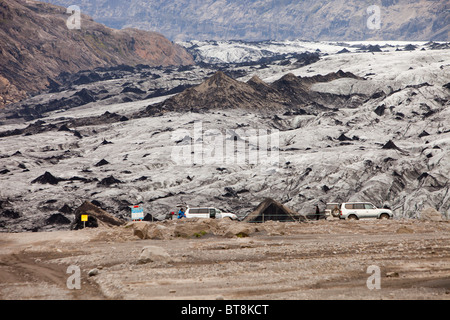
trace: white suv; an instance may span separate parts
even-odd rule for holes
[[[185,214],[186,214],[186,218],[214,218],[218,219],[227,218],[234,220],[237,220],[238,218],[235,214],[222,212],[222,211],[213,207],[206,207],[190,208],[188,207]]]
[[[347,203],[342,203],[341,206],[339,218],[344,219],[356,219],[369,218],[388,219],[393,217],[392,211],[388,209],[380,209],[376,207],[371,203],[367,202],[349,202]]]

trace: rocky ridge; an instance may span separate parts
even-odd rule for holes
[[[195,40],[224,40],[237,39],[241,40],[294,39],[300,38],[310,40],[426,40],[435,40],[448,41],[449,4],[445,1],[422,0],[418,1],[400,0],[350,0],[321,1],[313,0],[299,1],[227,0],[193,1],[179,0],[170,2],[155,0],[135,0],[124,2],[118,2],[83,0],[45,0],[49,2],[66,6],[77,4],[87,13],[93,15],[96,20],[115,28],[134,27],[150,30],[157,30],[176,41]],[[380,14],[380,27],[368,27],[368,21],[375,19],[373,10],[368,8],[376,5]]]
[[[69,29],[66,24],[69,17],[66,8],[35,1],[26,1],[6,0],[1,3],[0,17],[1,21],[0,36],[1,49],[0,54],[0,107],[21,100],[30,94],[39,92],[55,84],[53,79],[63,72],[73,73],[83,70],[89,70],[99,67],[109,67],[121,65],[131,65],[146,64],[154,66],[181,65],[193,64],[193,58],[181,47],[174,44],[159,33],[144,31],[135,29],[113,30],[92,20],[89,16],[81,15],[81,29]]]
[[[269,110],[281,112],[293,112],[306,114],[310,112],[315,115],[321,110],[333,109],[337,104],[337,99],[342,107],[352,107],[345,102],[350,98],[326,93],[321,94],[311,91],[310,88],[314,83],[325,82],[343,78],[362,79],[350,73],[346,73],[340,70],[329,74],[302,78],[289,73],[271,84],[267,84],[256,75],[246,82],[241,82],[233,79],[220,71],[197,86],[187,89],[181,93],[164,101],[160,105],[151,105],[146,111],[153,112],[159,108],[163,112],[187,110],[197,112],[206,110],[229,109],[237,108],[258,111],[265,111]],[[357,105],[360,101],[352,100],[353,105]]]

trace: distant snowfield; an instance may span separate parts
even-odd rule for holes
[[[306,51],[311,52],[319,51],[325,54],[334,54],[344,49],[353,52],[358,51],[361,46],[381,46],[383,51],[394,51],[398,48],[402,48],[409,44],[415,45],[420,50],[426,42],[422,41],[415,41],[411,42],[401,41],[351,41],[343,42],[313,41],[294,40],[290,41],[269,41],[253,42],[231,41],[198,41],[180,42],[179,44],[187,48],[194,47],[196,51],[201,57],[202,61],[214,63],[235,63],[253,61],[272,55],[301,53]]]
[[[214,110],[204,113],[189,112],[175,113],[108,124],[75,128],[82,134],[81,140],[68,131],[49,131],[28,136],[20,135],[0,138],[0,170],[7,169],[6,173],[0,175],[0,200],[8,199],[11,204],[9,208],[21,214],[19,218],[0,217],[0,229],[9,230],[59,230],[68,226],[46,225],[45,220],[66,204],[74,209],[86,200],[97,200],[106,209],[119,216],[127,217],[129,204],[142,204],[146,213],[162,217],[178,204],[215,206],[242,216],[248,213],[266,197],[270,197],[303,214],[311,213],[317,203],[323,208],[326,202],[343,201],[371,201],[378,206],[390,206],[397,217],[418,217],[422,209],[432,206],[445,215],[450,216],[449,174],[450,170],[450,91],[442,86],[450,81],[450,50],[420,50],[420,46],[414,51],[395,51],[395,46],[409,43],[390,42],[389,52],[364,53],[356,52],[333,54],[343,48],[344,44],[319,43],[295,41],[282,43],[287,47],[257,44],[261,49],[283,52],[316,48],[329,53],[317,62],[297,69],[279,72],[278,65],[256,70],[244,78],[258,75],[269,84],[289,72],[304,77],[344,70],[367,80],[343,79],[313,85],[311,90],[342,95],[361,94],[368,98],[356,109],[337,108],[314,115],[294,115],[279,113],[269,116],[242,110]],[[279,130],[279,161],[277,166],[231,163],[229,159],[237,156],[228,154],[221,162],[193,163],[191,153],[181,154],[174,152],[184,144],[202,145],[194,130],[197,121],[211,136],[222,133],[225,142],[230,140],[226,130]],[[59,123],[63,119],[78,118],[103,114],[107,111],[128,115],[167,98],[167,96],[142,101],[107,105],[95,103],[52,114],[42,120],[48,123]],[[47,171],[60,178],[82,177],[89,181],[72,180],[60,182],[56,185],[30,183]],[[97,183],[111,175],[123,183],[103,187]],[[231,50],[235,44],[219,43],[214,52]],[[393,141],[401,150],[381,149],[388,140]],[[103,158],[110,163],[103,166],[94,166]],[[11,124],[0,129],[14,129]],[[352,44],[348,43],[348,51],[353,51]],[[241,44],[253,48],[256,44]]]
[[[431,54],[430,51],[399,51],[368,53],[345,53],[337,55],[326,56],[316,63],[297,69],[289,71],[295,75],[305,77],[320,74],[324,75],[330,72],[340,70],[347,72],[351,72],[359,76],[368,78],[377,81],[385,81],[398,86],[403,84],[412,85],[419,84],[425,82],[432,84],[443,84],[448,82],[448,74],[442,70],[440,66],[448,68],[450,64],[450,50],[434,50]],[[270,83],[277,80],[282,77],[285,73],[281,73],[262,79]]]

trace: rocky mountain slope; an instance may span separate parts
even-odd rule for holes
[[[135,27],[161,32],[173,40],[215,40],[222,39],[263,40],[272,39],[279,40],[300,38],[310,40],[429,40],[449,40],[449,1],[423,0],[369,0],[342,0],[328,1],[306,0],[302,1],[292,0],[275,1],[261,0],[192,1],[184,0],[171,1],[151,0],[112,1],[100,0],[45,0],[52,3],[66,6],[79,5],[83,12],[90,14],[98,21],[114,28]],[[378,7],[380,19],[374,16],[374,11],[368,8],[374,5]],[[367,27],[375,19],[379,20],[372,24],[380,27]]]
[[[121,65],[133,65],[144,64],[153,66],[182,65],[188,65],[193,63],[192,57],[181,47],[172,43],[159,33],[142,31],[136,29],[114,30],[95,22],[89,16],[81,15],[80,29],[69,29],[66,24],[70,16],[66,12],[66,8],[35,1],[5,0],[0,3],[0,106],[23,99],[27,94],[38,92],[55,84],[53,80],[63,72],[70,73],[102,67],[109,67]]]
[[[98,97],[117,92],[118,98],[88,100],[75,107],[44,112],[28,122],[16,117],[12,123],[7,119],[0,125],[0,231],[22,231],[67,229],[74,216],[74,210],[85,201],[90,201],[118,217],[129,218],[131,205],[141,204],[146,212],[161,219],[178,204],[215,206],[243,217],[250,212],[266,197],[271,197],[302,216],[314,212],[315,203],[323,209],[325,202],[344,201],[371,201],[378,206],[389,206],[397,217],[419,217],[423,209],[432,207],[448,217],[450,205],[448,174],[450,170],[449,89],[450,51],[430,42],[408,52],[409,44],[390,50],[355,50],[350,42],[346,52],[321,54],[319,60],[299,66],[295,59],[251,66],[232,66],[222,72],[215,72],[212,66],[154,70],[135,69],[113,74],[124,78],[94,81],[95,75],[104,76],[108,71],[96,71],[91,75],[82,72],[72,79],[77,80],[84,76],[79,84],[65,84],[62,91],[33,97],[43,105],[56,97],[71,96],[76,92],[78,98]],[[150,93],[132,93],[132,88],[145,91],[155,79],[154,75],[161,75],[161,87],[165,83],[169,91],[185,81],[191,86],[175,95],[143,98]],[[274,159],[254,163],[245,158],[251,150],[273,151]],[[225,149],[221,157],[211,157],[211,142],[221,142],[226,147],[231,140],[233,148]],[[272,136],[277,145],[260,145],[265,141],[272,141]],[[128,95],[137,99],[127,102],[120,100]],[[278,105],[268,106],[269,101],[278,101]],[[246,148],[237,150],[239,143]],[[249,105],[254,99],[258,105]]]
[[[294,69],[315,62],[319,60],[319,53],[302,52],[294,54],[268,55],[254,61],[245,62],[212,64],[200,61],[197,65],[180,66],[154,67],[147,65],[128,66],[124,65],[109,68],[101,67],[89,70],[84,70],[73,74],[62,73],[52,81],[48,93],[35,96],[7,106],[0,115],[0,122],[4,123],[17,122],[23,119],[28,121],[40,118],[52,112],[57,112],[92,103],[113,104],[124,102],[142,101],[152,98],[158,99],[165,96],[179,93],[188,88],[198,84],[207,78],[212,76],[219,70],[234,78],[243,78],[249,77],[256,72],[260,75],[266,76]]]

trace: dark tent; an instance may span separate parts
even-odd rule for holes
[[[280,203],[270,198],[266,198],[264,201],[259,204],[255,210],[247,215],[242,221],[245,222],[264,222],[270,220],[288,222],[293,222],[301,220],[304,220],[304,218]]]
[[[75,218],[71,225],[71,230],[83,229],[84,224],[81,220],[81,215],[88,215],[88,221],[85,222],[85,226],[93,228],[100,226],[118,226],[122,225],[126,222],[117,218],[100,208],[91,203],[92,202],[85,201],[80,207],[76,209],[75,214]]]

